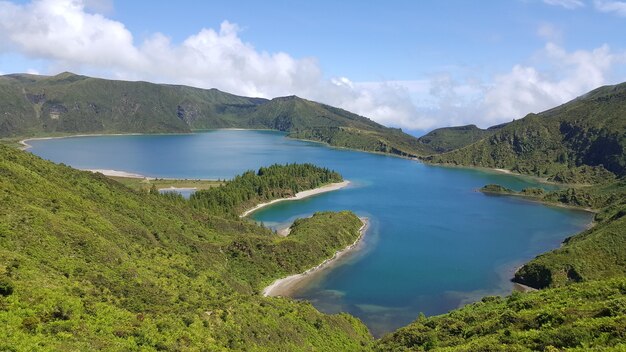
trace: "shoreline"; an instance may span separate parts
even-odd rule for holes
[[[243,212],[240,216],[240,218],[245,217],[254,212],[262,208],[278,202],[296,200],[304,199],[305,198],[324,193],[341,189],[346,187],[351,183],[347,179],[341,182],[328,184],[317,188],[296,193],[294,197],[276,199],[271,201],[259,204]]]
[[[145,179],[152,180],[155,178],[148,177],[140,174],[132,173],[124,171],[109,169],[80,169],[78,170],[85,171],[86,171],[94,173],[100,173],[104,175],[104,176],[113,177],[123,177],[128,178]]]
[[[67,138],[87,137],[106,136],[130,136],[145,135],[149,135],[149,133],[98,133],[94,134],[78,134],[74,135],[74,134],[63,136],[34,137],[20,140],[18,143],[22,145],[21,150],[26,150],[32,148],[32,145],[28,144],[27,141],[40,140],[62,139]]]
[[[196,187],[179,187],[169,186],[171,187],[163,188],[159,188],[158,191],[196,191],[199,189]]]
[[[507,169],[497,168],[492,168],[479,166],[467,165],[459,165],[440,163],[435,163],[429,162],[422,160],[418,160],[426,165],[448,168],[460,169],[475,170],[494,174],[503,174],[516,177],[531,179],[539,183],[543,184],[556,186],[566,188],[564,187],[569,187],[578,186],[575,184],[569,184],[559,183],[537,176],[518,173]]]
[[[108,169],[77,169],[81,171],[86,171],[94,173],[100,173],[106,176],[111,177],[129,178],[136,179],[140,179],[154,181],[158,180],[173,181],[212,181],[217,182],[221,180],[217,179],[212,179],[180,178],[158,177],[147,176],[140,174],[119,170]],[[197,187],[184,187],[180,189],[197,189]]]
[[[276,280],[271,284],[263,289],[262,294],[265,297],[280,297],[289,296],[297,286],[307,279],[313,274],[317,273],[329,267],[342,257],[357,248],[369,228],[370,223],[368,218],[361,217],[359,218],[362,222],[362,226],[359,230],[359,235],[353,243],[344,248],[339,250],[330,258],[326,259],[321,263],[301,273],[292,275],[282,278]]]
[[[592,208],[554,202],[547,201],[533,196],[516,193],[503,193],[487,191],[483,191],[477,188],[476,192],[496,196],[511,197],[539,204],[550,207],[554,207],[585,212],[596,214],[601,210]],[[595,221],[592,221],[588,227],[589,228],[593,227]]]

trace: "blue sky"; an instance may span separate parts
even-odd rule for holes
[[[0,73],[31,72],[54,74],[65,70],[108,78],[187,84],[206,88],[213,87],[238,94],[269,97],[292,94],[342,107],[386,124],[416,131],[451,125],[474,123],[483,127],[507,121],[560,104],[600,85],[626,81],[626,2],[606,0],[414,1],[184,1],[36,0],[32,1],[0,1]]]

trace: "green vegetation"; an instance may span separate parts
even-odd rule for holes
[[[430,154],[430,149],[399,129],[387,128],[366,118],[347,111],[293,96],[278,98],[270,100],[237,96],[214,89],[208,90],[182,86],[107,80],[81,76],[66,72],[55,76],[43,76],[20,74],[0,76],[0,104],[2,112],[0,116],[0,138],[23,136],[58,136],[81,133],[183,133],[195,130],[222,128],[244,128],[271,129],[286,132],[292,137],[322,141],[336,146],[408,156],[414,156]]]
[[[443,153],[461,148],[483,139],[492,135],[506,125],[499,125],[491,127],[487,129],[481,129],[474,125],[465,125],[467,126],[452,127],[448,127],[436,129],[419,138],[419,142],[427,146],[435,152],[439,153]]]
[[[485,297],[480,301],[443,315],[427,318],[422,316],[408,326],[386,336],[377,342],[375,348],[380,351],[567,351],[591,351],[610,350],[623,351],[626,347],[626,278],[571,285],[564,288],[546,290],[529,293],[514,293],[506,298],[496,297]]]
[[[481,192],[491,194],[498,194],[502,195],[513,194],[518,194],[517,192],[497,184],[488,184],[480,189]],[[522,193],[520,192],[519,192],[520,195]]]
[[[431,162],[461,165],[470,165],[493,168],[505,168],[524,174],[546,177],[553,181],[581,184],[592,184],[612,181],[616,177],[626,177],[626,120],[623,115],[626,108],[626,83],[599,88],[579,98],[555,108],[538,114],[530,114],[522,119],[514,121],[503,127],[494,134],[463,148],[428,158]]]
[[[276,164],[269,167],[262,167],[257,172],[249,171],[226,182],[223,186],[195,192],[190,198],[190,202],[193,207],[205,209],[214,214],[225,214],[237,215],[258,204],[276,199],[290,197],[301,191],[317,188],[323,185],[343,181],[341,175],[326,168],[322,168],[309,164],[296,164],[280,165]]]
[[[149,191],[152,189],[161,189],[174,187],[175,188],[195,188],[199,190],[202,190],[220,186],[224,184],[224,181],[214,180],[199,180],[177,179],[144,178],[108,176],[110,178],[132,189],[140,191]]]
[[[104,176],[50,163],[27,153],[0,145],[0,337],[0,350],[272,350],[360,350],[372,340],[367,330],[357,319],[345,314],[323,315],[307,303],[285,299],[265,298],[257,294],[263,286],[282,276],[303,271],[318,263],[357,238],[361,222],[353,213],[319,213],[309,219],[300,220],[286,239],[245,220],[212,215],[201,209],[197,211],[182,199],[132,190]]]

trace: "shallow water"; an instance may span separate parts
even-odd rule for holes
[[[552,187],[538,184],[533,179],[471,169],[436,167],[405,159],[327,147],[321,144],[287,139],[282,133],[267,131],[210,131],[202,133],[183,135],[103,136],[30,141],[32,153],[54,161],[85,169],[112,169],[159,177],[222,179],[272,163],[309,162],[337,170],[352,183],[349,187],[298,201],[281,202],[255,212],[252,218],[279,229],[298,217],[308,216],[319,210],[351,210],[370,219],[371,224],[360,251],[343,258],[341,264],[325,271],[295,293],[295,297],[309,300],[323,312],[348,312],[362,319],[376,336],[411,322],[421,312],[430,315],[442,313],[488,294],[507,294],[513,287],[509,280],[515,268],[536,255],[557,247],[563,239],[583,229],[592,220],[589,213],[547,206],[509,197],[489,196],[475,191],[487,183],[498,183],[516,190],[530,186]]]

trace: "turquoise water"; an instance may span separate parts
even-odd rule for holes
[[[348,312],[362,319],[376,336],[411,322],[421,312],[430,315],[443,313],[488,294],[505,294],[511,291],[510,279],[515,268],[536,255],[557,247],[564,238],[582,230],[591,220],[591,215],[583,212],[546,206],[514,198],[486,195],[474,191],[487,183],[498,183],[513,189],[537,185],[532,179],[469,169],[437,167],[399,158],[332,148],[320,144],[286,139],[282,133],[266,131],[210,131],[188,135],[112,136],[31,141],[31,152],[51,160],[86,169],[112,169],[159,177],[225,179],[247,170],[274,163],[309,162],[337,170],[352,183],[349,187],[299,201],[283,202],[254,212],[253,218],[270,226],[283,227],[297,217],[307,216],[318,210],[351,210],[370,219],[371,224],[360,250],[344,258],[341,263],[317,276],[293,295],[297,298],[307,299],[324,312]]]

